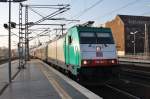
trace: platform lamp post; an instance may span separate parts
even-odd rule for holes
[[[8,24],[9,22],[8,28],[9,32],[8,43],[9,50],[8,55],[9,53],[9,66],[8,67],[9,71],[8,69],[9,73],[9,83],[11,83],[11,2],[22,2],[27,0],[0,0],[0,2],[9,2],[9,20]]]
[[[136,46],[135,43],[136,39],[135,35],[137,35],[135,34],[139,32],[137,31],[133,32],[130,32],[130,34],[134,36],[134,42],[133,40],[134,44],[134,56],[135,54],[136,47],[135,49]]]

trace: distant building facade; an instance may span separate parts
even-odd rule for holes
[[[105,26],[111,28],[112,32],[113,32],[113,36],[114,36],[117,48],[118,54],[119,55],[136,54],[142,53],[142,55],[145,51],[146,49],[149,53],[150,45],[150,17],[140,16],[121,15],[117,15],[114,20],[111,21],[106,23]],[[148,43],[144,43],[146,42],[145,39],[146,39]]]

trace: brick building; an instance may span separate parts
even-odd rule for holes
[[[113,34],[116,44],[118,52],[118,55],[136,54],[142,53],[142,54],[147,50],[149,53],[150,41],[150,17],[140,16],[121,15],[117,15],[114,20],[111,21],[106,23],[105,26],[111,28],[113,33]],[[145,38],[147,38],[147,41],[145,41]],[[149,43],[144,43],[147,42]]]

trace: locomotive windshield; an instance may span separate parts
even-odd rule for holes
[[[81,32],[80,35],[80,43],[83,44],[114,44],[113,38],[111,34],[112,33],[100,33],[86,32]]]

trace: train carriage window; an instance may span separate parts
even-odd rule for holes
[[[107,32],[109,33],[97,32],[98,33],[92,32],[81,32],[80,35],[80,43],[83,44],[114,44],[113,38],[111,33]]]

